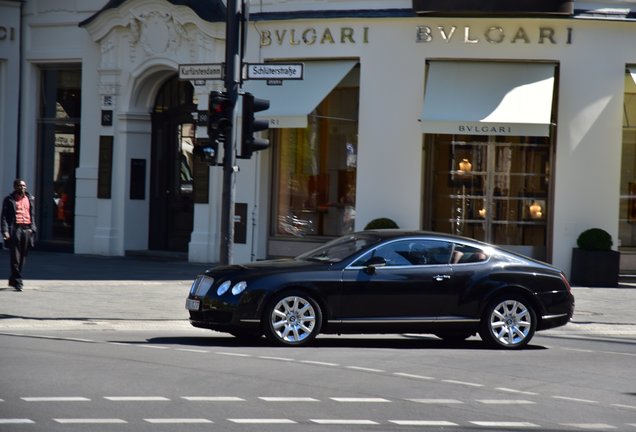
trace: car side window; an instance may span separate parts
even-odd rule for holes
[[[485,262],[488,258],[487,254],[482,250],[478,248],[466,245],[460,244],[456,244],[453,251],[452,262],[454,264],[460,264]]]
[[[395,241],[381,246],[374,250],[372,254],[366,256],[365,261],[372,257],[381,257],[385,259],[387,267],[446,264],[450,263],[452,248],[452,244],[447,242],[434,240],[416,239]],[[364,265],[359,260],[353,265]]]

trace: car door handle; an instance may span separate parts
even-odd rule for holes
[[[440,282],[446,280],[448,280],[452,277],[449,275],[436,275],[432,277],[434,280]]]

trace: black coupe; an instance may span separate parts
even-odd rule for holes
[[[230,333],[238,337],[266,337],[277,344],[289,346],[307,345],[320,333],[350,334],[355,333],[431,333],[443,339],[459,341],[478,333],[483,341],[495,348],[516,349],[526,346],[536,331],[565,325],[573,315],[574,300],[569,283],[563,273],[550,265],[467,238],[428,232],[393,230],[371,230],[346,235],[295,258],[253,262],[248,264],[220,266],[208,270],[194,280],[186,304],[192,326]]]

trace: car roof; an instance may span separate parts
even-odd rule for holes
[[[365,230],[360,233],[372,233],[377,235],[383,239],[399,238],[406,237],[421,237],[421,236],[439,239],[442,239],[455,242],[470,243],[484,247],[498,248],[496,246],[477,240],[468,237],[431,231],[414,230],[392,229],[377,229],[373,230]]]

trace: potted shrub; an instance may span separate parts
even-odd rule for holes
[[[618,282],[620,259],[620,253],[611,249],[613,242],[610,234],[599,228],[592,228],[582,232],[577,240],[577,248],[573,248],[571,272],[571,282],[576,285],[592,287],[618,287]]]
[[[389,218],[376,218],[371,221],[365,226],[364,230],[379,229],[395,229],[399,228],[396,222]]]

